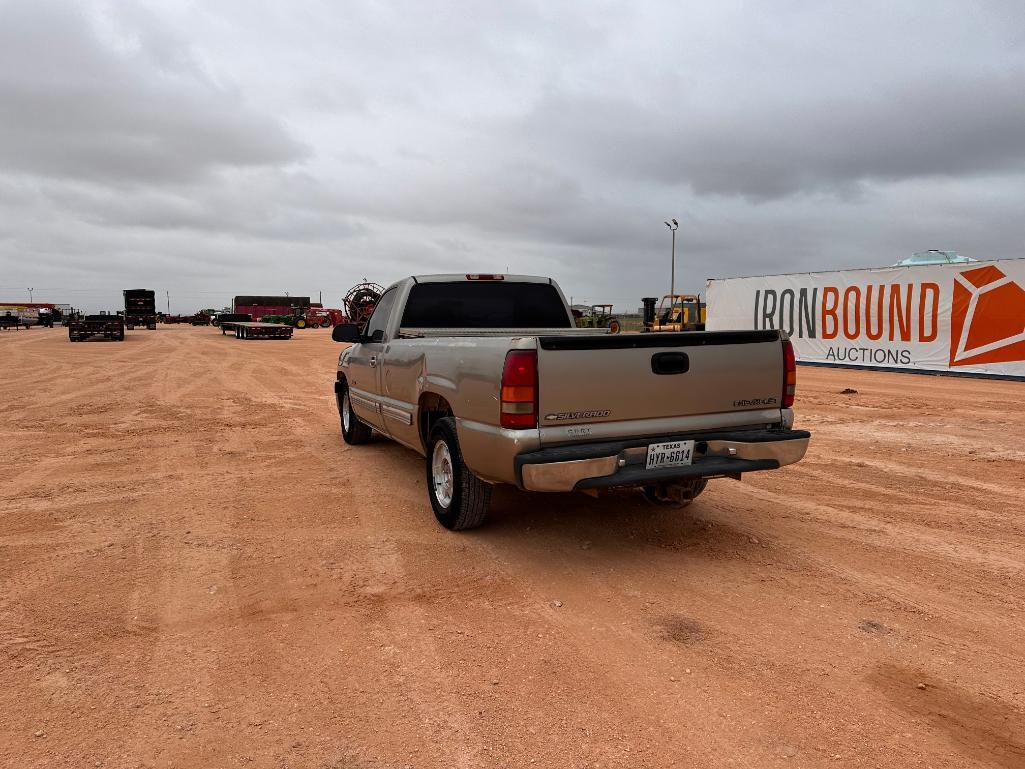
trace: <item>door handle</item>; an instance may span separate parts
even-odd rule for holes
[[[654,374],[659,375],[670,375],[686,373],[689,369],[689,359],[686,353],[678,352],[661,352],[653,355],[651,359],[651,369]]]
[[[376,355],[372,355],[369,359],[369,364],[371,368],[372,368],[376,367],[377,363],[377,357]]]

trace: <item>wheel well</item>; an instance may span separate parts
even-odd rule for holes
[[[436,423],[441,419],[452,415],[452,410],[448,402],[442,397],[434,393],[425,393],[420,396],[418,407],[419,423],[419,432],[422,444],[426,450],[428,441]]]

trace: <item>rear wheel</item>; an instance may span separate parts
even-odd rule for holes
[[[342,389],[338,402],[343,439],[347,444],[356,445],[366,443],[372,438],[372,429],[358,418],[353,410],[347,384]]]
[[[322,328],[331,328],[332,324],[330,319],[326,318],[320,324]]]
[[[655,484],[644,486],[642,492],[646,500],[655,505],[681,508],[688,505],[703,492],[707,485],[707,479],[701,478],[672,484]]]
[[[621,324],[617,319],[613,319],[608,323],[608,327],[611,334],[616,334],[620,333],[621,329]]]
[[[492,487],[473,474],[463,460],[458,443],[454,418],[447,417],[438,421],[428,442],[426,460],[426,473],[429,498],[436,517],[441,525],[450,530],[463,530],[478,527],[484,522],[490,503]]]
[[[295,323],[296,327],[301,329],[307,327],[307,322],[305,318],[299,318]]]

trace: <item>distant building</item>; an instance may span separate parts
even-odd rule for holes
[[[915,252],[912,256],[897,262],[892,266],[909,266],[943,264],[967,263],[979,261],[976,259],[961,255],[953,251],[946,251],[931,249],[925,251]]]

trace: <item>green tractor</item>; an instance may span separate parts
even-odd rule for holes
[[[291,315],[266,315],[259,319],[261,322],[278,324],[283,325],[296,326],[296,317]]]
[[[613,304],[596,304],[591,306],[588,312],[576,318],[576,325],[580,328],[607,328],[609,333],[616,334],[620,333],[622,329],[621,321],[613,314]]]

